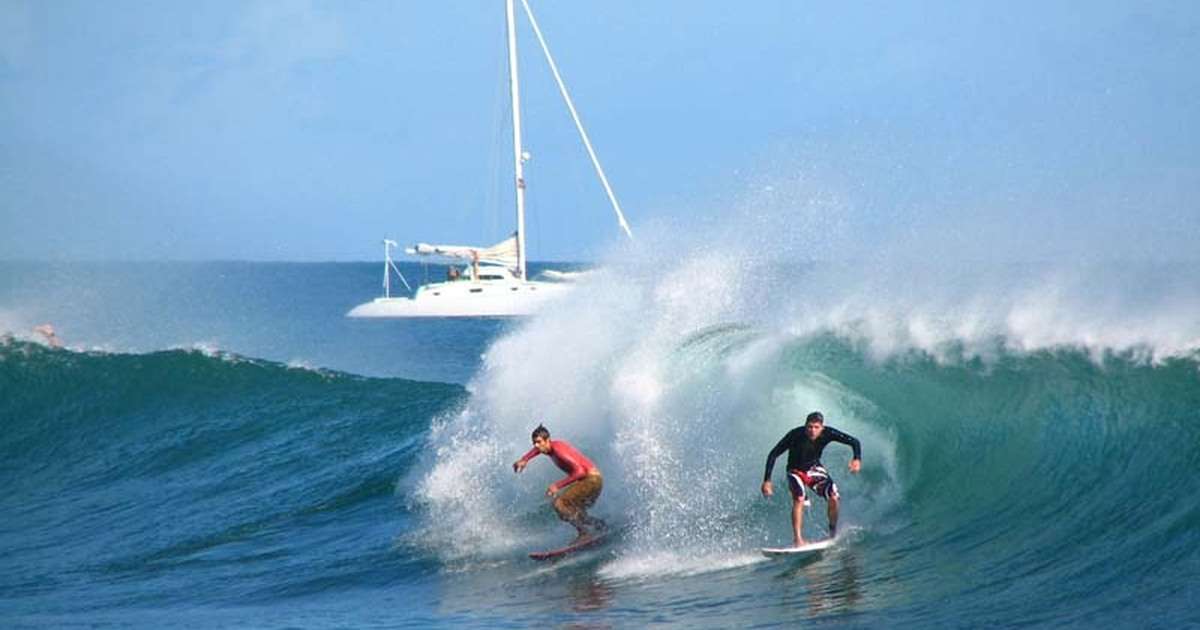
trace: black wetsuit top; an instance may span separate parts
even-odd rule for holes
[[[805,426],[802,425],[788,432],[770,452],[766,462],[764,481],[770,481],[775,459],[786,450],[789,451],[787,470],[797,469],[806,471],[816,464],[820,464],[820,457],[826,445],[834,441],[848,445],[853,449],[853,458],[861,460],[861,448],[859,440],[827,425],[815,441],[809,439]]]

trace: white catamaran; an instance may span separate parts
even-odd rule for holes
[[[357,306],[347,313],[348,317],[404,318],[409,317],[498,317],[530,315],[549,301],[573,288],[570,283],[535,281],[526,278],[525,218],[524,213],[526,186],[523,173],[523,162],[529,158],[522,146],[514,0],[506,0],[507,45],[512,117],[516,230],[512,237],[489,247],[418,244],[405,250],[408,254],[438,257],[452,262],[447,281],[421,285],[411,297],[392,297],[390,293],[390,277],[393,272],[409,287],[391,259],[391,249],[397,243],[384,239],[384,296]],[[578,115],[527,1],[520,1],[540,44],[551,71],[624,233],[632,239],[632,234]],[[563,279],[568,274],[549,274]]]

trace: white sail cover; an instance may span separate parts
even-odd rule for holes
[[[478,261],[482,263],[492,263],[512,267],[517,266],[517,239],[515,234],[509,238],[489,247],[462,246],[458,245],[432,245],[424,243],[419,243],[407,249],[407,253],[417,255],[427,255]]]

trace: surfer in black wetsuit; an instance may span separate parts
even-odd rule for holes
[[[850,446],[853,450],[853,457],[849,464],[850,473],[858,473],[861,466],[861,446],[859,440],[832,427],[825,427],[823,415],[818,411],[807,415],[805,425],[789,431],[769,453],[766,463],[764,479],[761,489],[762,494],[769,499],[773,494],[771,475],[776,458],[785,451],[789,451],[787,467],[789,487],[793,498],[792,521],[794,533],[794,545],[799,546],[805,544],[802,534],[803,508],[809,503],[805,496],[805,485],[826,500],[830,538],[836,536],[839,504],[838,488],[819,460],[826,445],[836,441]]]

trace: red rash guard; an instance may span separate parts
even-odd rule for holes
[[[561,489],[585,477],[591,472],[598,472],[598,468],[587,458],[567,442],[562,440],[550,440],[551,449],[548,455],[560,469],[569,475],[555,484],[557,489]],[[535,446],[522,457],[520,461],[527,462],[541,453]]]

